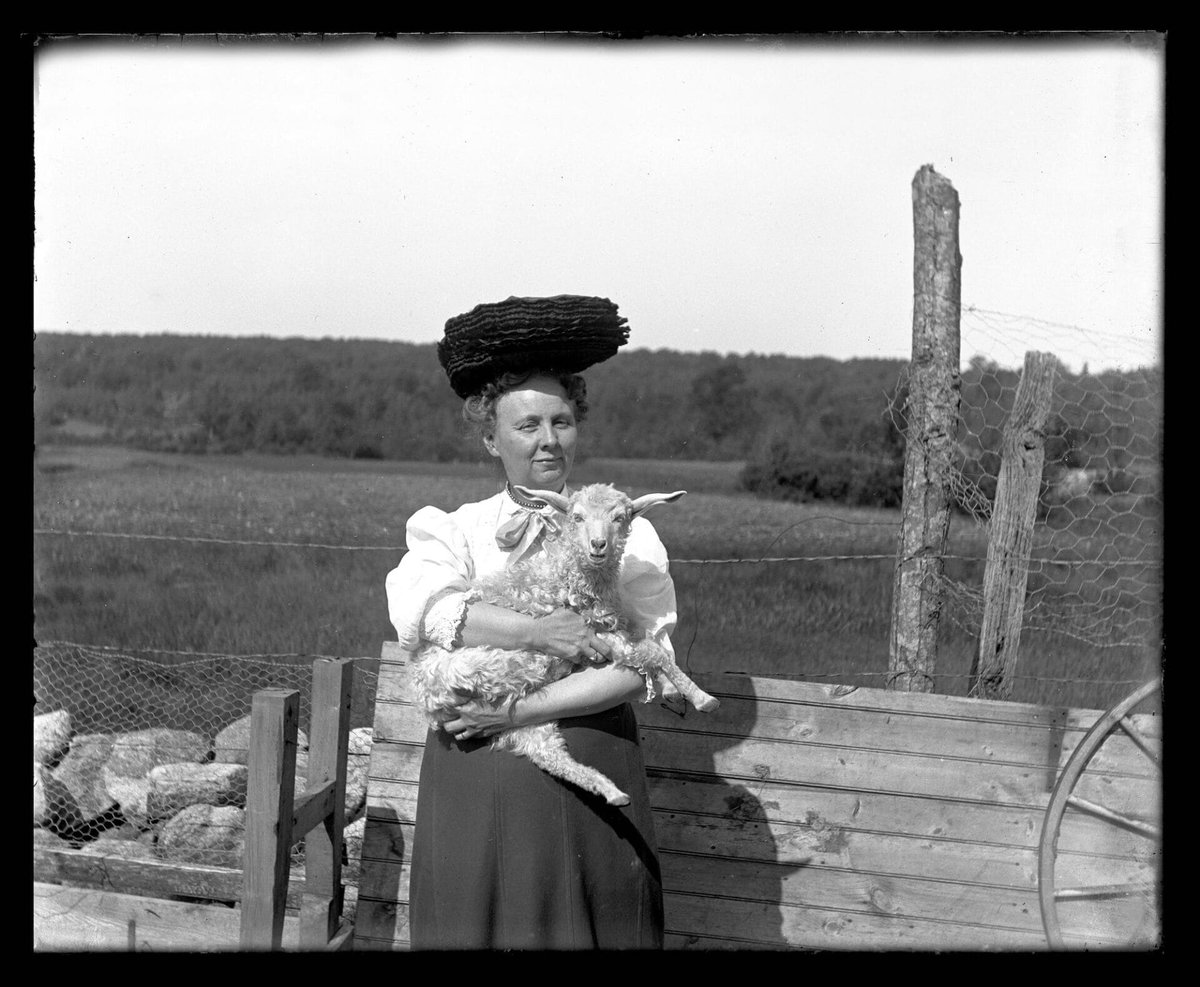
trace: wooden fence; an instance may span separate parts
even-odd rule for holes
[[[679,715],[655,705],[637,707],[664,880],[667,948],[787,948],[949,950],[1044,949],[1047,944],[1038,899],[1038,847],[1045,810],[1061,768],[1100,711],[727,675],[701,675],[700,684],[723,701],[717,713]],[[408,948],[408,871],[426,721],[409,697],[407,654],[388,642],[380,667],[354,948]],[[1101,821],[1083,819],[1063,839],[1058,852],[1073,859],[1074,872],[1097,884],[1143,875],[1147,863]],[[1151,818],[1157,815],[1158,780],[1135,745],[1119,741],[1100,769],[1087,773],[1080,789],[1113,804],[1114,781],[1119,784],[1119,806]],[[1125,942],[1128,930],[1145,920],[1140,903],[1113,901],[1098,925],[1064,930],[1068,945],[1102,946]]]

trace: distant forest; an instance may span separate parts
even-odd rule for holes
[[[356,340],[158,335],[89,335],[42,333],[34,339],[35,441],[102,441],[156,450],[195,453],[265,452],[416,461],[457,461],[487,458],[463,433],[459,400],[448,386],[432,344]],[[581,433],[580,455],[602,457],[742,461],[745,487],[772,496],[882,506],[899,504],[904,450],[902,431],[906,361],[727,355],[627,349],[587,371],[589,412]],[[989,388],[1007,376],[1006,391],[1015,384],[1016,375],[976,359],[963,377],[964,406],[986,406]],[[998,449],[977,448],[975,471],[994,476],[998,462],[979,465]],[[1089,437],[1077,431],[1067,444],[1084,449]],[[1007,409],[997,405],[992,416],[999,426]]]

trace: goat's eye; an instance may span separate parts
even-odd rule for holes
[[[576,523],[582,523],[584,519],[582,514],[577,513],[572,515],[572,521]]]

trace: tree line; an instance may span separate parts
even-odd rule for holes
[[[84,437],[160,451],[211,453],[261,452],[437,462],[477,460],[486,456],[463,432],[459,400],[449,388],[432,344],[363,340],[157,335],[84,335],[41,332],[34,341],[35,440],[45,442]],[[884,506],[899,504],[903,463],[906,360],[844,359],[626,349],[587,371],[589,412],[581,433],[581,454],[602,457],[741,461],[746,488],[770,496]],[[966,436],[962,464],[983,487],[998,471],[998,430],[992,427],[1008,413],[1003,398],[1017,374],[976,359],[963,377]],[[1086,460],[1091,434],[1102,429],[1094,418],[1062,426],[1060,438]]]

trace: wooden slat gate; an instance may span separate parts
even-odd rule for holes
[[[717,713],[677,715],[657,705],[638,707],[663,873],[668,948],[977,949],[1045,949],[1038,898],[1037,849],[1044,810],[1062,764],[1101,712],[730,675],[698,675],[699,684],[723,700]],[[408,948],[408,869],[426,723],[407,697],[407,654],[388,642],[380,666],[355,948]],[[1139,752],[1118,740],[1099,773],[1089,771],[1080,788],[1103,787],[1111,807],[1113,788],[1144,813],[1161,795]],[[1098,881],[1139,866],[1105,844],[1112,830],[1083,823],[1058,852],[1076,857],[1076,874],[1094,867]],[[1119,939],[1123,905],[1112,903],[1113,939]]]

